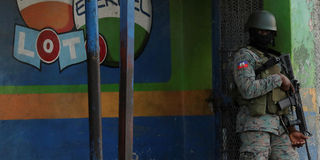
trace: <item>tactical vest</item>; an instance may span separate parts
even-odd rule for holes
[[[237,98],[237,101],[239,105],[244,105],[248,107],[251,116],[259,116],[263,115],[267,113],[271,114],[275,114],[279,115],[288,114],[288,108],[282,110],[281,111],[277,105],[277,102],[287,97],[286,93],[283,91],[278,87],[276,88],[275,88],[270,92],[264,95],[248,100],[243,99],[240,94],[237,94],[241,96]],[[255,55],[254,54],[261,58],[258,61],[256,58],[256,63],[255,70],[260,67],[270,59],[264,55],[264,53],[254,48],[248,46],[249,52],[253,56]],[[256,75],[256,79],[263,79],[271,75],[276,74],[281,72],[281,64],[277,64],[261,72],[260,74]]]

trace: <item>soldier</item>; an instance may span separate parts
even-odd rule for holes
[[[298,131],[293,126],[289,127],[284,125],[282,118],[293,119],[291,107],[281,110],[277,105],[277,101],[286,97],[285,91],[294,90],[290,81],[285,75],[281,73],[281,65],[277,64],[256,74],[255,71],[271,58],[280,56],[265,52],[269,45],[274,45],[274,40],[277,30],[275,17],[269,11],[257,11],[250,16],[247,23],[247,27],[249,31],[250,39],[250,45],[241,49],[235,54],[233,75],[237,90],[238,95],[236,101],[240,107],[237,117],[237,131],[240,135],[240,139],[242,143],[240,149],[240,159],[247,160],[255,159],[292,160],[299,159],[298,153],[296,152],[295,147],[300,147],[304,144],[307,137]]]

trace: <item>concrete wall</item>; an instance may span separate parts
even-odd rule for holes
[[[287,0],[283,1],[265,0],[265,8],[275,14],[278,24],[279,30],[275,48],[283,52],[290,52],[295,75],[301,84],[301,94],[306,118],[309,131],[311,131],[313,135],[308,141],[312,157],[312,159],[319,159],[318,150],[319,152],[319,105],[318,101],[319,97],[317,93],[319,93],[319,77],[317,71],[319,67],[319,51],[318,49],[320,41],[319,32],[319,2],[314,0]],[[300,159],[307,159],[305,148],[298,149],[300,155]]]
[[[316,66],[318,66],[319,62],[317,59],[318,51],[315,44],[319,43],[320,39],[315,37],[316,33],[319,28],[317,28],[313,25],[319,23],[319,19],[313,16],[314,9],[317,7],[313,4],[317,1],[311,1],[305,0],[303,1],[291,1],[290,5],[291,9],[291,22],[292,38],[291,42],[292,46],[292,58],[295,72],[302,85],[303,101],[308,123],[308,126],[314,136],[308,141],[311,146],[311,154],[314,159],[318,159],[319,141],[319,108],[319,104],[317,100],[319,91],[318,88]],[[303,149],[300,149],[301,159],[306,159],[305,152]]]
[[[315,152],[320,153],[320,133],[319,121],[320,119],[318,113],[319,115],[319,104],[320,96],[319,98],[320,88],[320,76],[318,71],[320,70],[320,20],[319,22],[320,16],[320,2],[318,1],[312,1],[312,6],[313,6],[311,10],[311,19],[310,17],[311,22],[311,26],[309,26],[309,27],[312,32],[314,39],[313,43],[314,45],[314,51],[315,59],[314,57],[315,67],[315,89],[317,94],[315,99],[317,103],[316,108],[318,108],[314,110],[316,110],[318,114],[317,113],[314,119],[313,119],[315,124],[317,133],[315,136],[316,142],[318,146],[318,148]],[[320,154],[318,154],[317,159],[320,159]]]

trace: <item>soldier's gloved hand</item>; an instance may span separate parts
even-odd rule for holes
[[[289,133],[289,137],[293,147],[298,147],[298,148],[304,145],[306,141],[306,139],[310,138],[306,136],[305,135],[298,131],[294,131]]]
[[[280,88],[285,91],[289,91],[287,90],[292,89],[293,92],[295,92],[294,88],[290,80],[284,75],[280,73],[279,74],[281,78],[282,82],[282,83]]]

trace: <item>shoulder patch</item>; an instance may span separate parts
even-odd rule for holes
[[[242,61],[238,63],[237,67],[238,69],[247,68],[248,66],[248,61]]]

